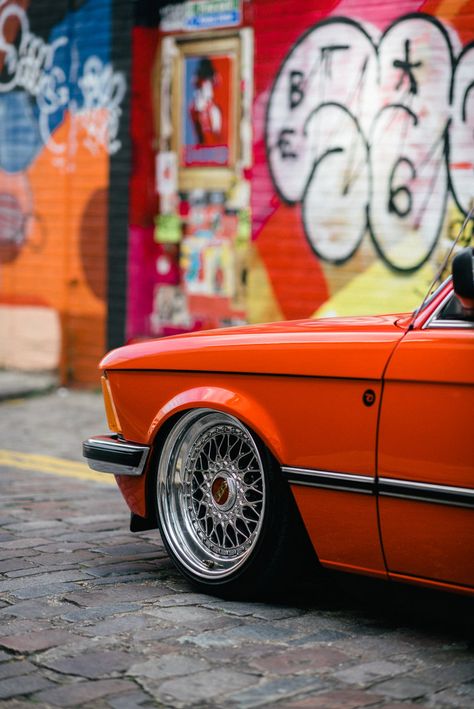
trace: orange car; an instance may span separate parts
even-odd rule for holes
[[[463,249],[453,261],[453,274],[414,314],[297,321],[195,333],[122,347],[109,353],[101,362],[104,398],[111,435],[94,437],[84,443],[84,454],[92,469],[114,474],[131,512],[132,531],[159,527],[167,549],[179,570],[203,591],[232,596],[264,591],[291,578],[297,565],[315,554],[321,566],[474,594],[474,442],[472,416],[474,409],[474,250]]]

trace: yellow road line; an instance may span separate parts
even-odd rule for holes
[[[26,470],[30,470],[67,477],[109,484],[116,484],[113,475],[97,473],[89,469],[86,464],[60,458],[45,455],[21,453],[16,451],[0,449],[0,466],[9,467],[13,467]]]

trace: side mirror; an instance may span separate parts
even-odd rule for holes
[[[468,247],[461,250],[454,258],[452,264],[452,274],[454,291],[460,302],[464,310],[474,315],[474,248]]]

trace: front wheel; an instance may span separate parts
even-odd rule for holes
[[[180,571],[203,591],[220,595],[238,597],[266,594],[275,588],[275,582],[281,582],[289,563],[294,563],[302,547],[309,549],[308,539],[296,541],[295,536],[304,534],[291,494],[277,465],[264,445],[235,417],[210,409],[197,409],[185,413],[173,427],[164,443],[157,471],[157,499],[158,517],[163,540],[171,557]]]

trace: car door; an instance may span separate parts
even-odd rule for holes
[[[455,296],[449,293],[426,323],[408,332],[395,350],[386,371],[379,431],[378,476],[378,499],[381,534],[388,572],[395,577],[420,577],[425,580],[460,586],[474,586],[474,437],[473,433],[474,393],[474,323],[463,316]]]

